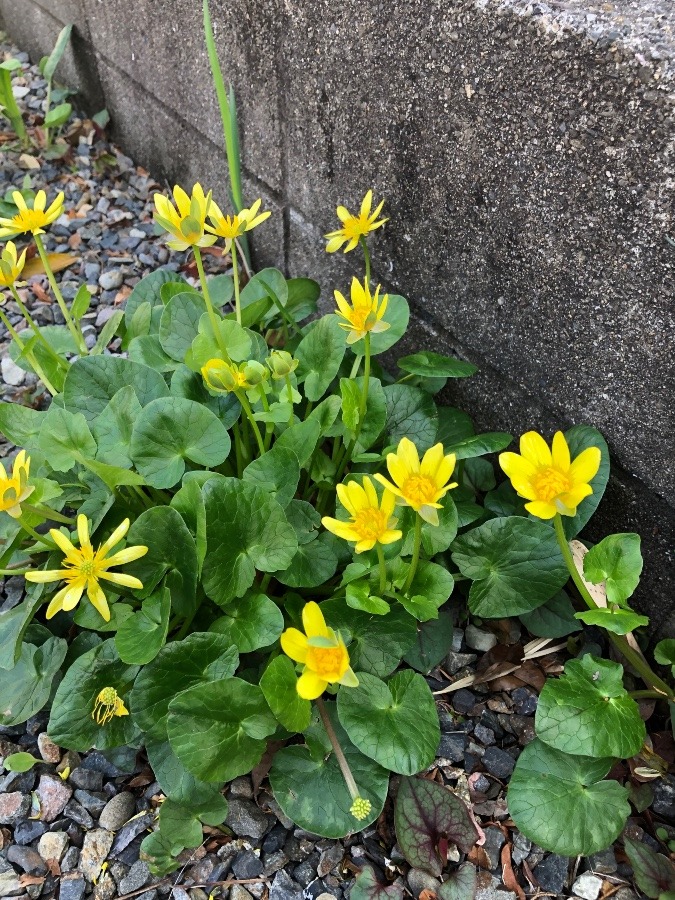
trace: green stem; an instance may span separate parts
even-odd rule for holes
[[[363,387],[360,400],[359,409],[359,418],[354,436],[341,459],[336,476],[336,482],[340,481],[347,465],[351,458],[361,433],[366,414],[368,397],[371,366],[371,337],[370,332],[367,332],[364,339],[365,351],[364,357],[365,361],[364,366]]]
[[[234,289],[235,297],[235,306],[236,320],[239,325],[241,325],[241,311],[240,298],[239,277],[236,246],[233,242],[231,249],[231,254],[233,270]]]
[[[51,104],[52,81],[49,78],[47,85],[45,115],[45,120],[48,118]],[[49,149],[50,145],[50,131],[49,126],[44,125],[44,130],[45,149]]]
[[[77,523],[75,518],[65,516],[47,507],[40,505],[33,505],[25,503],[22,503],[22,510],[42,516],[46,519],[73,526]]]
[[[59,393],[52,384],[35,358],[34,354],[30,351],[26,350],[25,345],[20,337],[9,321],[3,310],[0,310],[0,319],[17,345],[22,354],[25,354],[26,358],[36,374],[44,384],[49,392],[54,396]]]
[[[254,433],[259,450],[261,456],[265,451],[264,443],[258,425],[253,416],[253,413],[249,402],[243,390],[241,391],[236,391],[235,393],[241,404],[245,414]]]
[[[72,318],[54,275],[40,235],[34,233],[34,239],[49,282],[62,313],[67,326],[79,350],[80,354],[87,355],[88,351],[81,331],[76,325]]]
[[[56,352],[39,328],[23,303],[14,285],[12,285],[10,289],[13,297],[29,326],[33,331],[36,337],[45,348],[50,355],[62,369],[68,370],[69,366],[68,362]]]
[[[269,449],[274,429],[274,424],[271,422],[266,422],[264,444],[266,452]],[[265,412],[270,413],[270,406],[263,385],[260,385],[260,399]]]
[[[644,658],[630,646],[625,635],[619,635],[607,630],[607,635],[618,651],[637,672],[645,683],[651,688],[655,689],[660,695],[673,699],[675,695],[670,687],[654,673]],[[565,533],[561,515],[557,512],[554,519],[554,527],[556,535],[563,557],[573,581],[583,600],[590,610],[599,608],[590,594],[577,568]]]
[[[235,440],[235,451],[237,471],[238,477],[241,478],[243,473],[243,460],[242,443],[240,422],[236,421],[233,426],[233,432]]]
[[[203,294],[206,307],[214,337],[222,354],[227,362],[231,362],[224,340],[219,328],[218,321],[211,299],[205,272],[200,248],[194,245],[193,249]]]
[[[653,690],[638,690],[636,691],[628,692],[629,696],[634,699],[664,699],[662,692]]]
[[[180,629],[175,636],[173,640],[179,641],[186,637],[197,611],[195,610],[186,617]]]
[[[422,533],[422,519],[418,513],[416,516],[414,537],[413,554],[407,578],[402,589],[404,594],[409,590],[414,579],[418,566],[420,554]]]
[[[371,271],[371,261],[365,238],[362,235],[359,239],[364,255],[365,273],[366,282],[368,286],[370,285]]]
[[[386,565],[382,545],[379,543],[376,544],[379,566],[379,588],[381,594],[386,590]]]
[[[350,372],[349,379],[351,380],[357,377],[358,371],[360,367],[361,360],[363,359],[363,355],[359,354],[356,354],[352,368]]]
[[[293,391],[290,375],[286,375],[285,378],[287,389],[288,399],[290,406],[289,422],[289,426],[292,426],[294,421]]]
[[[323,724],[331,744],[352,800],[356,800],[359,796],[359,791],[352,773],[331,722],[323,700],[320,696],[315,701]]]
[[[51,549],[57,549],[56,543],[48,536],[39,534],[34,528],[26,523],[22,515],[19,519],[22,528],[36,541],[44,544]]]

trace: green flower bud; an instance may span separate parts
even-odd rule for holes
[[[253,387],[258,385],[268,378],[268,373],[264,366],[260,363],[252,359],[243,366],[243,375],[247,383],[246,388]]]
[[[238,371],[235,367],[218,358],[210,359],[202,368],[201,371],[205,384],[211,390],[217,393],[227,393],[235,391],[242,387],[243,374]]]
[[[279,380],[286,378],[290,374],[297,368],[299,361],[295,359],[286,351],[274,350],[266,361],[272,373],[273,378]]]

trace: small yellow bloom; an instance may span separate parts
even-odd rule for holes
[[[26,456],[25,450],[21,450],[16,457],[13,465],[12,476],[8,477],[4,466],[0,462],[0,511],[7,512],[12,518],[19,518],[22,513],[20,504],[27,499],[34,490],[34,487],[28,485],[28,481],[30,465],[30,458]]]
[[[355,249],[359,242],[360,237],[364,236],[377,229],[387,222],[387,218],[376,221],[383,208],[384,201],[380,202],[375,211],[371,213],[373,194],[372,190],[368,190],[362,202],[359,215],[354,217],[344,206],[338,206],[336,212],[342,224],[341,228],[324,236],[329,240],[325,250],[330,253],[337,252],[346,242],[345,253]]]
[[[124,574],[107,572],[110,567],[125,564],[144,556],[149,548],[140,545],[128,547],[108,557],[107,555],[125,536],[130,526],[130,520],[126,519],[118,526],[107,540],[95,551],[90,541],[88,521],[85,515],[80,514],[77,519],[77,529],[80,547],[76,548],[62,532],[52,528],[49,534],[65,555],[62,569],[30,571],[25,574],[26,581],[37,583],[46,583],[64,580],[67,584],[51,599],[45,618],[50,619],[60,610],[70,611],[76,607],[86,587],[88,598],[106,622],[110,620],[110,610],[105,594],[98,581],[103,580],[132,589],[142,589],[143,585],[138,578]]]
[[[427,522],[432,525],[439,525],[437,510],[443,507],[440,501],[450,489],[456,487],[457,483],[449,483],[456,461],[455,454],[444,455],[443,444],[439,443],[427,450],[421,462],[415,444],[404,436],[399,443],[396,453],[390,453],[387,457],[387,467],[395,485],[379,474],[374,475],[377,480],[396,495],[399,503],[410,506]]]
[[[190,197],[178,184],[173,188],[174,205],[166,196],[158,193],[154,195],[155,212],[154,219],[160,227],[173,236],[173,240],[167,241],[168,246],[177,251],[183,251],[191,247],[207,247],[215,244],[216,238],[205,233],[205,225],[206,217],[212,205],[211,191],[205,196],[202,186],[198,182],[194,186]]]
[[[368,476],[364,476],[362,488],[356,481],[351,481],[346,484],[338,484],[336,490],[341,504],[351,516],[351,521],[347,522],[328,517],[322,517],[322,523],[326,529],[345,540],[356,543],[355,549],[357,553],[370,550],[378,543],[385,545],[401,539],[402,531],[393,529],[398,520],[393,517],[396,496],[389,490],[385,490],[380,504],[373,482]]]
[[[34,235],[44,234],[44,228],[56,220],[62,214],[64,201],[64,193],[60,192],[49,208],[45,209],[47,197],[45,191],[41,190],[36,193],[32,206],[28,206],[22,194],[18,191],[12,192],[12,199],[19,211],[15,216],[8,218],[0,218],[0,238],[15,236],[29,231]]]
[[[367,817],[370,813],[372,808],[370,801],[359,796],[355,798],[353,803],[350,809],[350,813],[359,821],[361,821]]]
[[[217,393],[230,392],[235,392],[239,390],[248,390],[256,386],[247,379],[246,367],[249,363],[242,363],[237,366],[217,358],[208,361],[200,370],[207,388]]]
[[[206,230],[217,236],[225,239],[224,253],[229,250],[233,240],[256,227],[270,217],[272,212],[268,211],[257,214],[262,202],[259,198],[250,208],[242,210],[234,216],[224,215],[215,202],[212,203],[209,215],[211,226],[207,225]]]
[[[595,446],[583,450],[572,462],[568,445],[563,433],[559,431],[554,435],[551,450],[541,435],[531,430],[520,438],[520,454],[506,452],[499,455],[499,464],[520,496],[531,502],[525,503],[525,509],[537,518],[552,519],[557,513],[573,517],[582,500],[593,493],[589,483],[597,473],[601,460],[601,450]]]
[[[304,665],[304,670],[297,683],[297,693],[304,699],[312,700],[318,698],[329,684],[337,683],[351,687],[358,687],[358,680],[349,665],[349,653],[340,635],[326,625],[321,609],[317,603],[310,601],[305,606],[302,613],[303,625],[306,634],[294,628],[290,628],[283,632],[280,639],[282,649],[291,659]]]
[[[129,715],[128,710],[114,688],[110,687],[105,687],[100,691],[95,700],[94,708],[92,713],[92,717],[98,725],[103,726],[115,716],[120,717]]]
[[[335,299],[338,307],[335,312],[346,321],[338,323],[349,332],[346,343],[352,344],[364,337],[369,332],[378,333],[386,330],[391,326],[382,319],[388,303],[388,293],[379,299],[380,285],[376,288],[374,295],[371,295],[369,286],[366,279],[362,285],[354,276],[351,286],[351,307],[340,291],[334,290]]]
[[[5,287],[11,287],[17,283],[25,264],[26,256],[26,249],[24,249],[21,255],[17,256],[16,246],[13,241],[8,241],[0,256],[0,286]]]

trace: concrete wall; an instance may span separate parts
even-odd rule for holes
[[[238,93],[247,198],[261,196],[276,215],[255,235],[259,261],[320,279],[328,299],[334,286],[346,284],[357,255],[327,257],[320,234],[334,227],[335,204],[354,205],[369,185],[385,199],[391,222],[375,244],[375,272],[410,300],[417,317],[407,345],[456,352],[480,365],[480,376],[447,389],[445,399],[467,407],[481,425],[513,431],[589,422],[605,432],[616,467],[598,528],[640,531],[649,563],[638,596],[664,622],[675,628],[672,549],[675,544],[675,367],[675,261],[673,211],[675,180],[675,5],[669,0],[550,0],[550,4],[513,0],[342,0],[211,0],[222,67]],[[75,22],[78,34],[66,73],[92,106],[106,104],[124,151],[168,180],[217,186],[226,182],[221,129],[201,31],[201,2],[192,0],[0,0],[6,29],[36,57],[49,48],[62,23]]]

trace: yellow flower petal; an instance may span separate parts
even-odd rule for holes
[[[590,447],[585,450],[571,463],[570,472],[572,478],[575,483],[584,482],[588,482],[594,478],[598,471],[601,460],[601,452],[599,448],[595,447]]]
[[[281,647],[284,653],[293,660],[303,664],[306,662],[308,647],[308,641],[306,636],[296,628],[289,628],[282,633],[280,639]]]
[[[87,587],[88,597],[92,604],[107,623],[111,617],[108,603],[105,594],[98,583],[95,579],[89,579]]]
[[[127,518],[120,523],[110,536],[101,546],[99,550],[100,555],[104,556],[118,544],[124,537],[128,531],[130,526],[130,520]]]
[[[359,683],[358,679],[350,666],[340,679],[339,682],[341,684],[348,687],[358,687]]]
[[[310,600],[304,607],[302,612],[303,626],[306,634],[308,638],[319,637],[328,637],[328,631],[323,614],[318,604]]]
[[[525,509],[535,517],[547,520],[553,518],[557,511],[556,506],[552,503],[541,501],[534,501],[525,504]]]
[[[143,588],[142,582],[137,578],[128,574],[103,571],[98,574],[98,578],[105,580],[120,586],[127,587],[131,589],[140,590]]]
[[[77,549],[63,533],[57,529],[50,529],[50,535],[61,551],[67,556],[78,552]]]
[[[310,671],[305,671],[298,680],[297,685],[297,691],[300,697],[304,699],[311,700],[317,699],[325,690],[329,683],[322,679],[314,673]]]
[[[105,559],[105,563],[107,567],[122,565],[140,558],[146,555],[148,551],[148,547],[139,545],[125,548],[112,556]]]
[[[80,548],[91,547],[89,536],[89,528],[87,518],[85,515],[80,514],[77,518],[77,527],[78,539],[80,544]]]
[[[568,445],[564,435],[560,430],[554,434],[552,445],[552,460],[553,466],[564,472],[568,471],[570,467],[570,453]]]
[[[552,465],[552,456],[551,451],[543,437],[536,432],[530,431],[521,436],[520,443],[520,447],[521,455],[536,466],[549,467]]]

